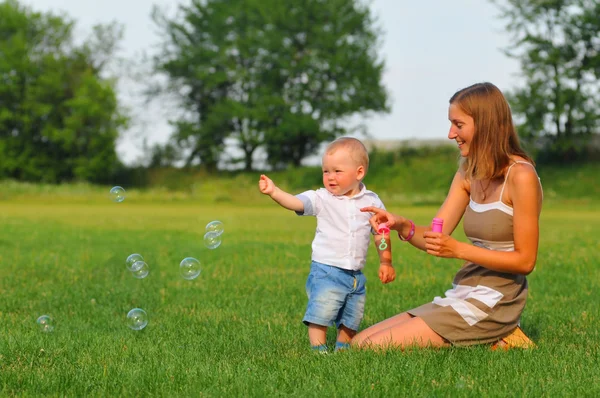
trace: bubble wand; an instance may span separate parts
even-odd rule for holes
[[[379,247],[379,249],[383,251],[383,250],[387,249],[388,246],[385,239],[386,233],[389,236],[390,229],[387,225],[382,223],[383,224],[379,224],[378,229],[378,233],[382,235],[381,241]]]

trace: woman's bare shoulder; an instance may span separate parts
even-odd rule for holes
[[[522,188],[527,187],[539,187],[539,180],[538,175],[534,166],[529,161],[524,160],[517,163],[512,166],[509,175],[507,183],[514,187],[518,187]]]

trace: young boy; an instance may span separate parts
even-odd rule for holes
[[[308,303],[303,322],[307,325],[311,347],[319,352],[327,352],[326,339],[327,328],[335,323],[338,331],[335,351],[348,348],[350,341],[357,331],[363,317],[366,291],[366,279],[361,271],[365,264],[371,234],[377,232],[372,230],[369,221],[371,215],[360,211],[361,207],[372,206],[384,209],[384,205],[376,194],[366,189],[362,181],[368,170],[369,160],[367,151],[362,142],[354,138],[342,137],[329,144],[322,159],[323,183],[325,188],[307,191],[295,196],[280,189],[265,175],[260,176],[259,189],[284,208],[295,211],[299,215],[317,216],[316,234],[312,243],[312,259],[311,268],[306,284]],[[389,235],[385,236],[387,247],[379,247],[382,236],[375,234],[375,241],[380,259],[379,278],[384,284],[395,280],[395,271],[392,265],[390,240]]]

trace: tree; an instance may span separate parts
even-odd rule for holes
[[[508,20],[507,29],[513,36],[513,45],[506,53],[520,60],[526,87],[514,91],[509,97],[515,115],[520,122],[519,132],[529,145],[543,143],[542,158],[573,160],[582,155],[587,141],[592,135],[600,131],[600,3],[594,0],[496,0],[504,19]]]
[[[115,146],[119,129],[125,126],[127,119],[119,107],[114,88],[115,81],[101,77],[123,31],[116,25],[96,26],[89,39],[80,45],[74,45],[74,22],[65,17],[35,12],[13,0],[0,1],[0,71],[0,171],[0,177],[34,181],[57,182],[75,179],[102,182],[106,181],[119,167]]]
[[[174,123],[176,130],[173,137],[189,152],[189,163],[195,158],[210,168],[215,168],[222,156],[226,140],[232,140],[243,153],[242,164],[247,171],[253,168],[253,155],[261,147],[266,151],[269,163],[274,167],[284,167],[289,164],[299,165],[302,159],[311,154],[325,141],[345,133],[344,118],[369,111],[388,111],[387,94],[381,83],[384,62],[377,59],[378,32],[368,7],[354,0],[307,0],[300,2],[291,0],[192,0],[189,5],[179,7],[179,14],[171,19],[155,8],[154,19],[167,37],[154,59],[155,71],[167,75],[169,83],[160,90],[176,95],[186,113]]]
[[[144,152],[150,153],[150,158],[149,162],[147,166],[150,168],[155,168],[174,167],[175,165],[180,159],[178,155],[177,148],[172,143],[168,142],[164,144],[155,143],[150,149],[145,141],[144,142]]]

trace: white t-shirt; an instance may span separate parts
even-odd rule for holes
[[[372,214],[367,212],[361,212],[360,208],[370,206],[386,209],[375,192],[367,190],[365,186],[361,183],[361,191],[356,195],[352,197],[333,195],[324,188],[306,191],[295,196],[304,203],[304,213],[298,212],[297,215],[316,216],[317,222],[315,237],[312,243],[312,260],[321,263],[349,270],[360,270],[365,266],[367,253],[373,231],[370,225],[369,220]]]

